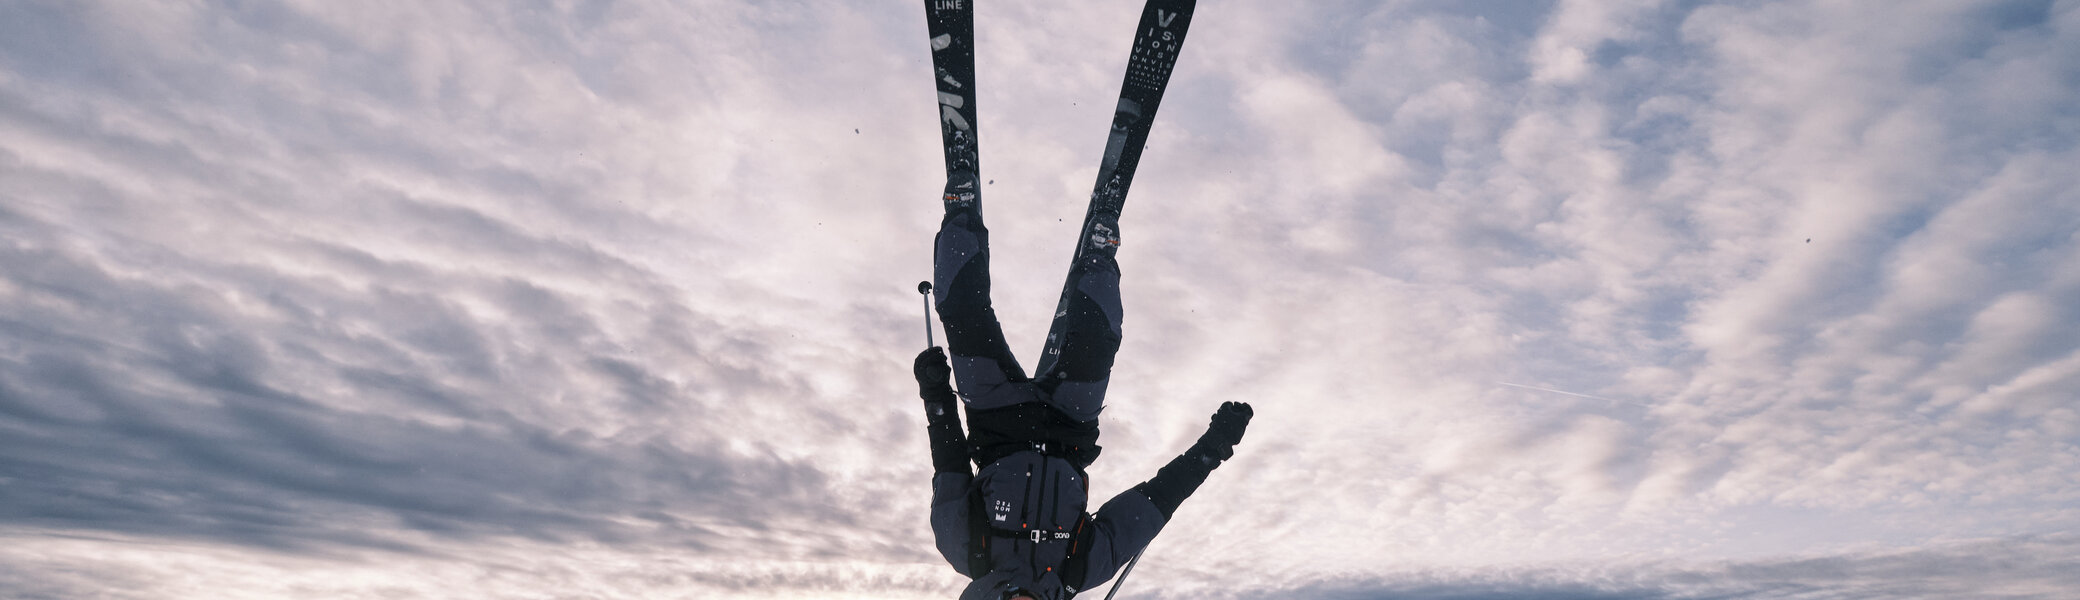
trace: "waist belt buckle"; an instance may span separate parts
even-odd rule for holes
[[[1029,532],[1032,543],[1038,544],[1044,541],[1048,537],[1045,531],[1038,529],[1034,529]]]

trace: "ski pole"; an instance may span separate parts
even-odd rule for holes
[[[1128,564],[1115,581],[1114,586],[1109,590],[1105,600],[1111,600],[1125,579],[1131,572],[1141,555],[1137,553]]]
[[[932,289],[932,284],[928,281],[920,281],[917,288],[924,303],[925,331],[927,335],[928,348],[935,346],[932,335],[932,331],[930,319],[930,293]]]

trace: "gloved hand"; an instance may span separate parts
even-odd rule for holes
[[[920,387],[920,396],[928,402],[951,400],[954,394],[950,381],[951,371],[946,355],[941,347],[934,346],[922,352],[916,357],[913,370]]]
[[[1242,440],[1249,422],[1253,416],[1253,410],[1248,403],[1228,401],[1224,403],[1214,414],[1207,430],[1188,452],[1217,461],[1223,461],[1233,456],[1233,447]]]

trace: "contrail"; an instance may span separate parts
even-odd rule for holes
[[[1498,381],[1497,384],[1507,386],[1584,398],[1623,403],[1646,407],[1652,406],[1645,403],[1597,396],[1541,387]]]

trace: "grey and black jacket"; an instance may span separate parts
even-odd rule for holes
[[[1153,540],[1181,504],[1221,461],[1195,449],[1175,458],[1155,477],[1111,498],[1094,513],[1086,513],[1089,487],[1083,468],[1092,454],[1074,453],[1049,443],[1033,441],[1016,450],[972,448],[966,442],[950,393],[943,399],[926,398],[935,467],[930,518],[939,552],[959,572],[974,579],[961,596],[962,600],[1000,600],[1009,590],[1019,590],[1042,600],[1061,600],[1106,582]],[[985,455],[992,459],[971,475],[970,456]],[[971,411],[971,423],[993,422],[992,416]]]
[[[997,595],[1010,588],[1024,590],[1043,600],[1069,597],[1079,591],[1102,584],[1153,540],[1168,519],[1144,493],[1132,490],[1116,495],[1094,514],[1085,513],[1088,485],[1083,473],[1064,459],[1029,451],[1013,454],[984,467],[976,477],[963,473],[937,473],[933,479],[932,523],[939,551],[960,573],[976,579],[962,595],[962,600],[999,600]]]

